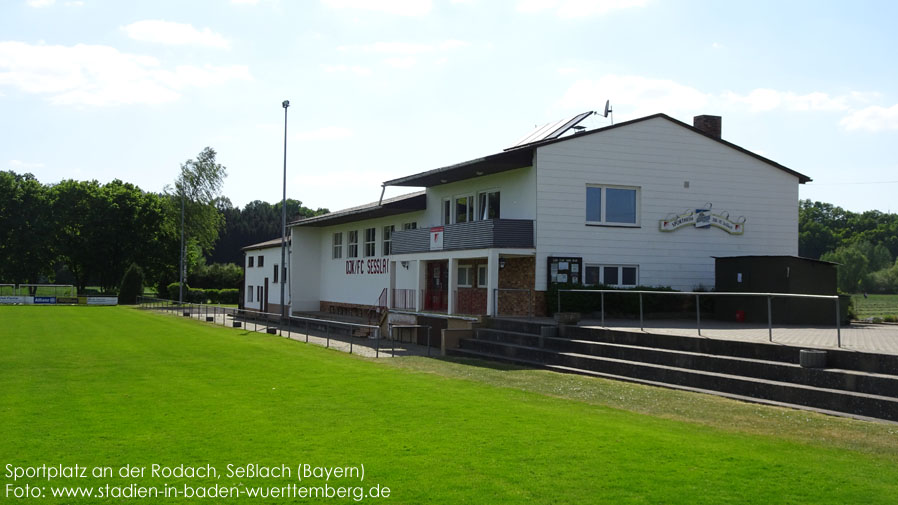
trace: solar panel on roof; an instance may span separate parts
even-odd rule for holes
[[[546,124],[520,139],[511,146],[505,149],[506,151],[512,149],[525,145],[545,140],[558,138],[582,121],[594,113],[594,111],[588,111],[577,115],[568,119],[563,119]]]

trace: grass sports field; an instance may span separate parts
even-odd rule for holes
[[[898,426],[828,417],[805,412],[738,403],[715,397],[495,365],[476,367],[463,363],[422,358],[370,360],[298,342],[120,307],[16,307],[0,307],[0,453],[4,503],[355,503],[356,487],[367,495],[378,486],[390,489],[388,498],[362,498],[363,502],[406,504],[637,503],[696,504],[847,503],[894,504],[898,491]],[[303,487],[310,493],[345,492],[349,499],[251,498],[250,493],[300,493]],[[260,478],[227,474],[230,463],[232,471],[256,464],[280,474],[286,464],[292,475]],[[185,498],[183,494],[242,493],[228,498]],[[93,493],[93,497],[49,498],[50,493],[64,492]],[[306,464],[318,474],[298,480],[295,472]],[[49,495],[38,499],[13,499],[16,493]],[[128,498],[155,490],[159,497]],[[167,490],[181,493],[180,497],[162,497]],[[49,479],[60,472],[76,475]],[[75,466],[87,468],[83,478]]]
[[[890,294],[869,294],[866,299],[862,294],[854,294],[852,299],[858,319],[865,319],[870,317],[887,318],[885,317],[898,318],[898,295]]]

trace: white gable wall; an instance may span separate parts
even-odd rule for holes
[[[639,265],[638,283],[642,285],[667,286],[682,290],[714,285],[714,256],[747,255],[797,255],[798,237],[798,181],[797,177],[662,118],[658,118],[538,148],[536,158],[537,203],[536,208],[537,257],[536,262],[536,290],[546,290],[546,256],[580,256],[585,264]],[[586,184],[602,184],[639,187],[638,227],[586,226]],[[731,235],[717,228],[697,229],[691,225],[672,232],[660,232],[659,219],[703,206],[710,202],[714,213],[728,212],[731,219],[746,216],[744,235]]]
[[[536,176],[533,167],[526,167],[496,174],[477,177],[453,183],[443,184],[426,190],[427,207],[423,224],[419,222],[419,227],[438,226],[442,224],[442,201],[447,198],[453,199],[458,196],[473,195],[476,201],[478,192],[500,190],[500,218],[505,219],[535,219]]]
[[[265,279],[268,279],[269,290],[268,297],[269,304],[280,304],[280,285],[274,282],[274,270],[281,262],[281,247],[278,245],[273,247],[245,250],[244,261],[245,274],[243,300],[245,307],[261,311],[262,305],[258,295],[258,287],[262,285],[264,293]],[[290,245],[288,244],[287,252],[288,272],[288,280],[290,275],[289,263],[290,259]],[[285,294],[289,303],[290,299],[289,284],[285,288]],[[252,301],[249,301],[247,294],[252,285]],[[248,257],[253,257],[253,267],[248,266]],[[259,266],[259,257],[264,257],[263,266]]]

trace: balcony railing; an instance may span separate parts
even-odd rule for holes
[[[430,228],[422,228],[411,230],[395,231],[392,236],[392,255],[398,255],[425,252],[433,250],[454,250],[500,248],[534,248],[533,220],[505,219],[495,219],[443,225],[442,249],[432,249],[430,243]]]

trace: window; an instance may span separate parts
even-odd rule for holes
[[[258,267],[263,267],[264,265],[264,256],[260,255],[259,254],[257,261]]]
[[[333,234],[333,250],[332,259],[338,259],[342,258],[343,240],[343,236],[342,232],[337,232]]]
[[[247,289],[247,302],[253,302],[253,286],[248,284]]]
[[[248,256],[247,260],[248,262],[247,267],[249,268],[254,267],[254,261],[255,257],[253,256]]]
[[[278,271],[278,265],[276,264],[274,265],[273,266],[273,281],[275,284],[278,283],[279,272]]]
[[[282,283],[286,283],[287,277],[287,267],[285,266],[282,270],[283,273],[282,278]]]
[[[263,302],[263,286],[257,286],[257,301],[259,302]]]
[[[403,223],[403,230],[412,230],[417,229],[417,224],[418,223],[414,222]]]
[[[477,268],[477,288],[486,288],[488,280],[488,271],[487,264],[480,264]]]
[[[471,265],[460,265],[458,268],[458,287],[472,287],[472,279],[471,277],[472,269]]]
[[[366,228],[365,231],[364,254],[365,258],[366,257],[376,256],[376,228]]]
[[[451,224],[452,220],[451,219],[452,214],[451,209],[451,200],[446,198],[443,202],[443,215],[442,224]]]
[[[391,253],[392,234],[395,229],[395,225],[393,225],[383,227],[383,255],[387,256],[392,254]]]
[[[585,268],[585,285],[602,285],[620,287],[632,287],[638,285],[638,266],[609,265],[587,265]]]
[[[499,191],[488,191],[478,193],[478,220],[499,219],[500,217],[500,195]]]
[[[354,258],[358,257],[358,230],[348,231],[348,245],[347,258]]]
[[[611,225],[638,225],[639,188],[589,185],[586,188],[586,224]]]
[[[459,196],[455,198],[455,223],[462,223],[472,221],[474,220],[473,203],[473,195],[467,195],[465,196]]]

